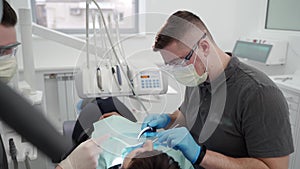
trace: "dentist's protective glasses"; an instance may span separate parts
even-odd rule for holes
[[[188,62],[191,58],[194,52],[197,48],[200,41],[206,37],[206,33],[203,34],[203,35],[192,48],[190,52],[183,58],[177,58],[173,60],[169,61],[171,62],[166,63],[166,65],[175,66],[185,66],[189,63]]]
[[[0,46],[0,57],[7,55],[14,56],[15,56],[17,51],[18,47],[21,43],[17,42],[16,43],[4,46]]]

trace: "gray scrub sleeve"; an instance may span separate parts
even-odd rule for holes
[[[241,115],[242,119],[241,124],[249,156],[252,157],[258,157],[263,158],[283,156],[290,154],[294,151],[293,142],[289,118],[288,106],[286,101],[283,95],[279,89],[274,86],[259,86],[248,92],[248,97],[246,98],[244,103],[245,105]]]

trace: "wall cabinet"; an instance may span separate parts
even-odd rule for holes
[[[271,78],[277,85],[280,88],[284,95],[287,101],[289,108],[289,114],[292,131],[294,144],[295,151],[294,152],[290,157],[289,165],[289,169],[299,169],[300,167],[300,126],[299,122],[300,118],[300,77],[298,77],[294,75],[284,75],[280,76],[272,76]]]

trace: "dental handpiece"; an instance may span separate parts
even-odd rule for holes
[[[137,138],[139,140],[144,133],[149,132],[156,132],[156,128],[148,126],[142,130],[139,134]]]
[[[114,67],[110,68],[112,69],[113,78],[119,90],[121,90],[121,87],[119,81],[118,82],[116,75],[117,77],[117,72]]]
[[[122,81],[120,69],[119,65],[116,65],[116,72],[117,78],[119,85],[122,85]]]
[[[103,91],[102,81],[101,70],[98,66],[96,75],[97,77],[97,85],[100,90]]]

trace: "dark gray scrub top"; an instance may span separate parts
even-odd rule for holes
[[[227,90],[224,110],[216,129],[210,137],[203,143],[210,150],[218,152],[231,157],[252,157],[261,158],[285,156],[293,152],[294,150],[289,117],[289,112],[287,103],[282,93],[274,83],[263,73],[239,61],[236,57],[232,57],[225,71],[226,83],[225,78],[221,79],[216,79],[217,86],[225,85]],[[184,101],[180,108],[181,112],[185,115],[187,126],[190,130],[193,137],[197,140],[202,129],[210,108],[212,93],[218,93],[218,87],[212,90],[210,83],[206,82],[196,87],[187,87]]]

